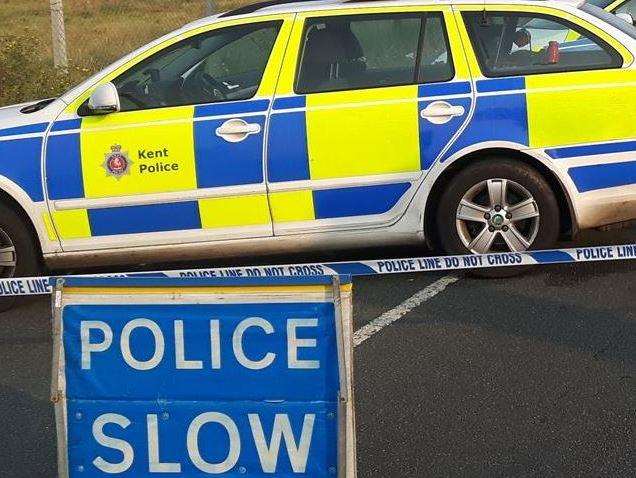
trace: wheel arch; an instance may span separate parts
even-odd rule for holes
[[[487,147],[470,152],[457,158],[444,169],[435,180],[427,197],[424,213],[424,236],[431,247],[438,250],[440,242],[434,225],[435,209],[445,188],[460,171],[469,164],[496,156],[503,156],[507,158],[522,162],[536,170],[548,183],[555,194],[559,204],[560,234],[567,237],[575,235],[578,230],[574,206],[565,186],[554,171],[537,158],[523,151],[505,147]],[[563,207],[564,203],[568,207]]]
[[[15,183],[4,176],[0,176],[0,202],[13,210],[23,222],[25,226],[29,231],[33,241],[34,246],[41,261],[43,261],[43,242],[48,236],[43,221],[39,220],[40,209],[37,204],[33,202],[26,192]]]

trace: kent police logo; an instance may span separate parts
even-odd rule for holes
[[[105,154],[105,159],[103,166],[109,176],[112,176],[118,179],[125,175],[130,174],[130,167],[133,163],[129,158],[127,152],[121,151],[121,145],[113,145],[111,148],[111,152]]]

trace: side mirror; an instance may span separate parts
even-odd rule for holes
[[[98,87],[91,95],[88,101],[88,109],[93,114],[102,115],[120,111],[120,99],[116,88],[114,84],[109,82]]]
[[[625,21],[631,25],[636,25],[635,21],[631,14],[626,12],[621,12],[623,13],[617,13],[616,16],[621,19]]]

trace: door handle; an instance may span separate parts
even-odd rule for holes
[[[233,143],[242,141],[250,135],[260,133],[261,129],[260,124],[254,123],[248,123],[241,119],[234,118],[226,121],[219,127],[215,131],[216,135],[229,142]]]
[[[421,111],[421,117],[434,124],[444,124],[448,122],[454,117],[463,116],[465,112],[465,108],[462,106],[454,106],[444,101],[435,101]]]

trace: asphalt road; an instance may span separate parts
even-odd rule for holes
[[[441,292],[435,285],[445,274],[419,274],[358,278],[354,282],[354,314],[356,330],[379,317],[390,316],[395,321],[356,347],[355,356],[359,477],[573,477],[636,477],[636,262],[625,262],[543,266],[516,278],[487,280],[460,275]],[[53,414],[49,396],[51,346],[49,298],[40,297],[23,301],[16,309],[0,315],[0,477],[52,477],[56,474]],[[585,234],[576,244],[636,243],[636,228],[626,230]],[[381,257],[388,252],[375,250],[355,254],[366,258]],[[418,255],[421,251],[391,250],[389,255]],[[335,259],[324,256],[290,258],[286,261]]]

